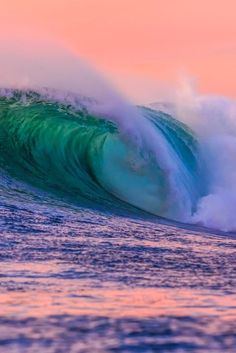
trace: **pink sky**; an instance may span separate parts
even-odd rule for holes
[[[143,86],[143,90],[154,90],[156,80],[174,84],[180,75],[185,74],[196,78],[202,92],[221,94],[236,97],[236,0],[230,0],[95,0],[9,0],[0,2],[0,38],[8,33],[15,35],[23,25],[30,33],[42,32],[58,39],[71,49],[86,59],[109,76],[128,92],[132,90],[143,91],[139,86]]]

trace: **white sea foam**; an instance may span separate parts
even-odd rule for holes
[[[151,152],[166,175],[168,180],[170,193],[168,203],[178,205],[179,211],[176,216],[170,212],[167,216],[183,221],[189,221],[228,231],[236,230],[236,219],[235,215],[236,201],[236,103],[229,99],[218,97],[205,97],[197,95],[188,84],[181,88],[173,99],[173,112],[176,117],[184,122],[194,130],[200,143],[201,159],[204,166],[204,179],[207,183],[206,194],[199,200],[196,212],[191,216],[191,201],[181,175],[184,167],[174,150],[165,139],[140,112],[132,105],[92,68],[75,55],[50,42],[40,41],[36,44],[29,41],[18,39],[17,43],[13,41],[2,41],[0,48],[0,87],[41,90],[47,88],[56,89],[57,99],[68,99],[70,92],[90,97],[96,101],[96,105],[92,104],[90,108],[97,114],[110,119],[117,123],[125,139],[135,145],[140,150],[146,149]]]
[[[196,134],[200,144],[202,162],[204,165],[205,172],[204,179],[207,184],[206,190],[206,194],[199,200],[197,209],[190,220],[194,223],[199,223],[205,226],[220,229],[226,231],[236,231],[236,128],[236,101],[224,97],[204,96],[198,94],[191,84],[184,82],[184,84],[177,93],[172,106],[173,114],[193,129]]]

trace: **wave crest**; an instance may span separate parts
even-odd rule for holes
[[[191,131],[183,124],[174,119],[170,115],[143,107],[138,107],[138,113],[141,118],[136,120],[135,128],[123,129],[123,121],[119,126],[119,121],[100,112],[96,115],[97,102],[90,99],[71,95],[67,95],[63,102],[56,99],[53,91],[41,93],[31,91],[5,90],[0,99],[0,167],[15,177],[45,189],[68,196],[76,202],[92,202],[101,205],[123,207],[124,203],[163,217],[184,221],[188,221],[196,209],[197,202],[202,192],[199,181],[198,145]]]

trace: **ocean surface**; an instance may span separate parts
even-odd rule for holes
[[[93,353],[120,352],[229,353],[236,353],[236,240],[230,205],[223,200],[225,214],[221,207],[214,210],[222,190],[212,199],[214,187],[205,158],[207,151],[202,149],[197,136],[191,129],[165,112],[152,108],[138,107],[131,124],[109,115],[101,116],[96,102],[84,98],[56,99],[54,93],[11,90],[1,90],[0,103],[0,352],[15,353]],[[223,179],[215,172],[218,181]]]

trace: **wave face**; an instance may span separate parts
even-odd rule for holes
[[[94,113],[95,109],[89,109],[82,99],[77,98],[77,104],[73,104],[31,91],[6,90],[0,99],[0,166],[2,174],[6,173],[17,179],[54,193],[67,197],[73,202],[106,207],[127,207],[132,209],[137,208],[159,216],[181,221],[188,221],[196,209],[198,200],[205,193],[200,183],[202,179],[199,164],[199,155],[198,144],[192,132],[184,125],[167,114],[156,110],[138,106],[138,111],[142,118],[142,124],[136,124],[136,133],[132,134],[128,128],[125,132],[114,119]],[[145,131],[149,132],[149,138],[143,138]]]

